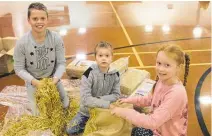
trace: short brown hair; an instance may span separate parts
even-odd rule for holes
[[[96,46],[94,50],[95,55],[95,57],[98,49],[99,48],[110,48],[111,50],[112,55],[113,53],[113,49],[111,44],[105,41],[100,41]]]
[[[47,8],[44,4],[37,2],[33,3],[31,3],[28,8],[28,20],[30,17],[31,13],[31,9],[33,9],[42,10],[46,12],[48,18],[48,15]]]

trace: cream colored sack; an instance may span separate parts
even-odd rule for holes
[[[2,41],[2,38],[0,36],[0,51],[4,49]]]
[[[132,94],[137,87],[144,81],[144,79],[149,78],[150,78],[150,73],[144,70],[141,70],[130,68],[122,75],[121,74],[120,89],[122,94],[128,95]]]
[[[76,59],[72,61],[66,68],[66,72],[68,76],[72,78],[72,77],[81,78],[81,77],[83,74],[89,67],[90,66],[95,63],[95,61],[83,60],[78,60]]]
[[[111,69],[115,69],[119,71],[120,75],[124,73],[128,68],[128,65],[129,57],[122,57],[124,58],[119,58],[119,59],[110,64]]]
[[[15,47],[16,41],[19,39],[16,37],[4,37],[6,38],[2,38],[2,41],[4,50],[8,51],[14,47]]]

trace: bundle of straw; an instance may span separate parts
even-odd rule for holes
[[[79,102],[74,99],[71,99],[71,102],[69,108],[65,110],[63,109],[59,93],[56,86],[53,84],[52,79],[47,79],[47,78],[42,80],[40,85],[37,89],[35,94],[37,106],[39,111],[39,116],[35,116],[23,115],[18,121],[13,123],[5,133],[3,133],[3,136],[22,136],[27,135],[30,131],[34,131],[38,130],[43,131],[49,129],[57,136],[60,136],[65,134],[64,130],[66,123],[72,119],[76,113],[79,107]]]

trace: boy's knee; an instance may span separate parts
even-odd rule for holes
[[[73,127],[67,127],[66,130],[67,134],[68,134],[71,135],[69,134],[73,135],[77,135],[81,133],[82,133],[82,131],[79,126],[75,126]]]
[[[67,125],[66,130],[68,134],[76,135],[81,133],[83,132],[87,121],[88,121],[89,117],[82,115],[79,111],[76,116],[75,114],[75,117],[71,120],[69,124]]]
[[[76,118],[74,119],[71,121],[69,121],[71,122],[67,125],[66,130],[68,134],[76,135],[82,132],[80,132],[81,129],[79,124],[79,120],[78,122],[77,118]]]

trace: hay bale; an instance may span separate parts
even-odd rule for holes
[[[150,73],[144,70],[141,70],[130,68],[122,75],[121,76],[120,85],[120,89],[122,94],[128,95],[132,94],[135,89],[145,80],[143,79],[150,78]]]
[[[0,51],[4,49],[2,41],[2,38],[0,36]]]
[[[8,51],[14,47],[16,43],[16,41],[19,39],[16,37],[4,37],[6,38],[2,38],[2,41],[4,50]]]
[[[155,80],[152,80],[148,78],[145,78],[147,79],[143,79],[145,80],[136,88],[134,92],[135,94],[136,96],[136,94],[141,95],[143,96],[148,95],[152,92],[153,87],[156,82]]]
[[[122,74],[128,69],[129,57],[122,57],[124,58],[120,58],[112,63],[111,63],[110,67],[112,68],[110,69],[115,69],[119,71],[120,74]]]
[[[66,68],[66,72],[69,77],[74,78],[72,77],[77,78],[81,78],[81,77],[86,70],[93,64],[97,62],[93,61],[87,60],[78,60],[76,59],[70,63]],[[129,57],[124,57],[122,58],[121,58],[111,63],[110,66],[111,69],[115,69],[119,71],[120,74],[122,74],[126,71],[128,67],[128,63]]]
[[[5,54],[8,53],[4,50],[1,50],[0,52],[1,54]]]
[[[83,74],[89,67],[90,66],[95,63],[95,61],[83,60],[78,60],[76,59],[74,60],[69,64],[68,65],[66,68],[66,72],[69,77],[74,78],[72,77],[77,78],[81,78],[81,77]]]

